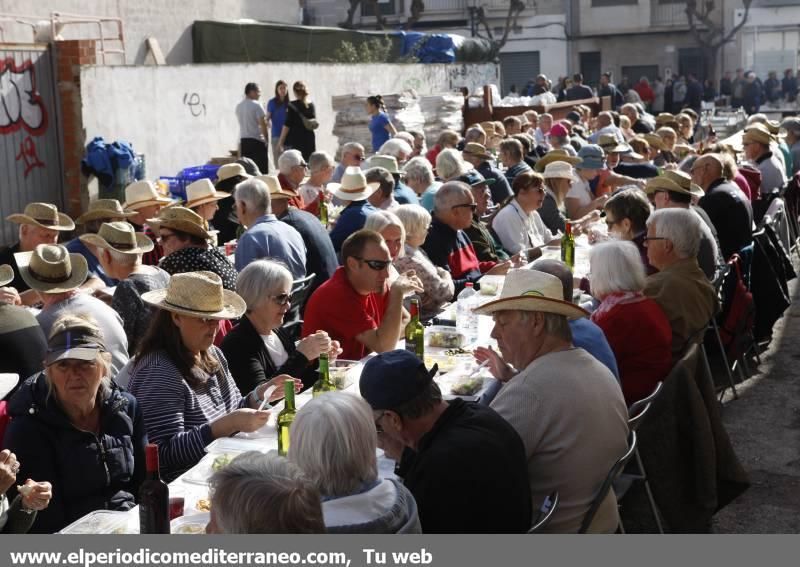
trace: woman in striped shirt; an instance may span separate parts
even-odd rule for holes
[[[267,386],[263,384],[243,397],[234,382],[223,354],[213,343],[220,319],[238,318],[245,312],[245,302],[234,292],[223,289],[221,279],[215,273],[202,271],[174,275],[167,289],[156,290],[142,294],[142,300],[160,309],[140,346],[130,380],[130,391],[141,404],[149,441],[159,445],[161,473],[167,482],[172,480],[197,463],[205,453],[205,448],[212,440],[241,431],[250,432],[265,426],[270,412],[258,410]],[[270,399],[279,399],[284,388],[279,387]]]

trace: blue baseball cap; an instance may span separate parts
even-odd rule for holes
[[[411,352],[404,350],[395,350],[379,354],[367,361],[361,374],[359,385],[361,395],[370,405],[375,410],[389,410],[394,409],[415,398],[424,391],[438,371],[438,365],[434,364],[430,371],[425,367],[424,362]]]
[[[576,169],[606,169],[605,158],[605,154],[603,150],[599,145],[593,144],[586,144],[578,152],[578,157],[580,157],[582,161],[576,165]]]
[[[493,178],[484,178],[484,175],[473,169],[468,171],[464,174],[460,176],[457,180],[465,183],[471,186],[476,186],[481,184],[492,185],[496,180]]]

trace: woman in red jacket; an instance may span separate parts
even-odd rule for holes
[[[602,329],[616,358],[623,392],[627,404],[630,405],[650,394],[658,381],[664,380],[671,368],[671,329],[669,321],[658,304],[642,294],[645,283],[645,275],[639,252],[635,245],[627,241],[613,241],[593,246],[590,256],[590,269],[592,277],[592,292],[601,303],[591,316],[592,321]]]

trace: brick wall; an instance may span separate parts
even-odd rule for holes
[[[57,85],[59,96],[63,158],[64,197],[66,213],[73,217],[78,217],[83,209],[81,198],[85,192],[81,190],[84,183],[80,170],[80,162],[83,156],[85,144],[85,131],[83,125],[80,86],[80,65],[96,64],[95,40],[69,40],[55,42],[55,51],[57,70]]]

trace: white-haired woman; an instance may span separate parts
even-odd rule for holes
[[[463,175],[474,167],[464,160],[460,152],[455,149],[445,149],[440,152],[436,159],[436,172],[439,178],[444,182],[454,180]]]
[[[642,293],[645,285],[645,271],[636,245],[627,241],[612,241],[595,245],[590,252],[590,264],[592,292],[601,303],[590,318],[602,329],[615,356],[618,366],[623,393],[629,405],[647,396],[654,389],[657,382],[662,381],[670,371],[672,359],[672,333],[669,321],[660,306]]]
[[[94,510],[128,510],[135,505],[139,486],[145,474],[144,449],[147,440],[142,410],[134,396],[117,388],[108,376],[112,361],[97,323],[89,317],[69,314],[55,321],[50,333],[44,371],[25,382],[10,401],[10,412],[12,419],[5,436],[6,447],[16,455],[22,465],[18,474],[21,479],[41,478],[51,482],[53,498],[45,509],[41,509],[30,531],[37,533],[52,533]],[[50,486],[26,481],[29,486],[46,501],[50,501]]]
[[[304,209],[315,216],[319,216],[320,199],[330,200],[330,195],[326,190],[327,183],[331,181],[336,165],[331,155],[323,151],[312,153],[308,161],[308,168],[310,176],[303,184],[299,186],[298,192],[304,203]]]
[[[434,208],[434,201],[435,193],[441,185],[441,182],[436,181],[432,167],[429,161],[425,158],[421,156],[417,156],[408,161],[404,168],[406,184],[418,195],[421,204],[428,212],[432,212]]]
[[[323,395],[306,404],[297,414],[290,431],[289,459],[298,465],[317,487],[321,493],[324,522],[329,533],[422,533],[416,503],[411,493],[397,480],[379,478],[376,459],[377,436],[374,418],[371,408],[362,398],[342,391]]]
[[[314,534],[326,532],[323,517],[319,491],[298,466],[273,452],[267,454],[251,451],[239,455],[212,476],[209,483],[211,491],[211,511],[206,533],[213,534]]]
[[[317,378],[316,361],[321,353],[328,353],[333,359],[338,355],[339,345],[337,341],[332,341],[325,331],[318,331],[295,344],[290,333],[281,328],[285,314],[290,310],[293,279],[288,269],[277,262],[263,259],[252,262],[237,276],[237,292],[246,303],[247,309],[239,324],[226,335],[221,344],[222,351],[229,363],[230,372],[240,392],[250,392],[263,383],[270,385],[282,382],[282,375],[289,375],[301,380],[304,388],[312,386]]]
[[[453,299],[455,287],[450,272],[433,264],[421,247],[427,237],[432,218],[429,212],[420,205],[401,205],[396,211],[396,215],[403,224],[405,232],[405,242],[404,255],[396,259],[393,266],[401,273],[411,270],[420,278],[425,290],[419,294],[420,300],[420,318],[429,319],[437,314],[443,304]]]

